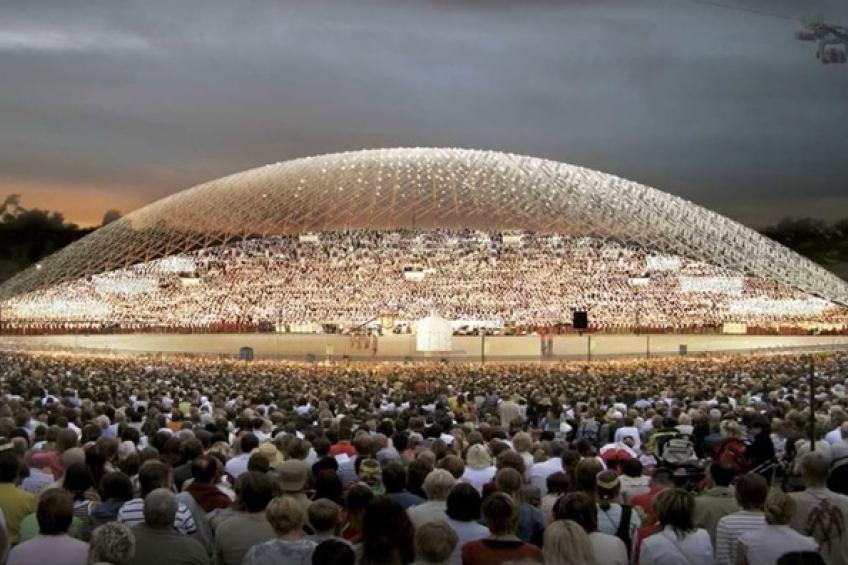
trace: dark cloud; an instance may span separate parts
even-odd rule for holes
[[[111,192],[118,206],[134,207],[197,182],[256,165],[311,154],[368,147],[422,145],[490,148],[553,158],[604,170],[658,187],[752,223],[765,223],[788,213],[839,216],[848,212],[846,149],[848,66],[822,66],[814,59],[814,45],[794,41],[795,21],[686,0],[606,1],[406,1],[390,0],[267,2],[54,2],[31,0],[4,5],[0,29],[0,116],[0,189],[58,203],[78,199],[83,189],[97,192],[88,216],[74,207],[76,219],[99,221]],[[726,0],[735,7],[799,17],[818,14],[848,21],[848,9],[831,0],[807,3],[802,14],[790,0]]]

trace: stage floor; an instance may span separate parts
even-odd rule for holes
[[[378,338],[376,352],[369,340],[359,340],[346,336],[302,334],[100,334],[95,335],[25,336],[0,336],[0,348],[39,351],[61,350],[125,354],[192,354],[210,356],[237,356],[241,346],[251,347],[256,357],[299,360],[349,357],[355,360],[418,360],[447,358],[451,360],[471,362],[482,360],[525,361],[619,357],[637,357],[711,353],[790,350],[848,349],[848,336],[772,336],[672,334],[650,335],[575,335],[553,337],[551,356],[541,357],[541,340],[538,336],[494,337],[454,336],[451,351],[432,353],[416,352],[415,337],[410,335],[390,335]]]

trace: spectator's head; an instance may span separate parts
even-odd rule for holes
[[[339,521],[340,513],[340,507],[334,502],[327,499],[319,499],[312,502],[308,507],[307,514],[309,524],[317,534],[334,534]]]
[[[0,445],[0,469],[0,483],[14,483],[18,478],[20,471],[21,463],[11,443],[8,443],[4,445]],[[6,445],[9,447],[5,448]]]
[[[561,495],[567,493],[570,485],[567,473],[560,471],[549,475],[546,479],[546,485],[548,493],[551,494]]]
[[[784,492],[779,490],[774,490],[767,496],[764,508],[765,519],[768,524],[777,525],[785,525],[789,523],[796,509],[796,504],[793,498]]]
[[[194,459],[203,454],[204,451],[202,442],[193,437],[183,442],[180,447],[181,456],[185,462],[193,461]]]
[[[564,564],[562,565],[595,564],[595,557],[587,533],[579,524],[570,520],[557,520],[548,526],[544,532],[543,552],[545,563]]]
[[[740,438],[744,435],[741,427],[737,421],[733,420],[725,420],[721,422],[720,428],[723,436],[734,438]]]
[[[311,563],[314,565],[355,565],[356,557],[354,552],[350,544],[340,540],[333,539],[329,539],[318,544],[313,553]]]
[[[817,488],[825,486],[830,468],[830,460],[825,454],[819,451],[807,453],[801,458],[800,465],[801,474],[806,488]]]
[[[265,474],[252,472],[247,472],[240,475],[236,481],[235,488],[238,506],[248,513],[255,513],[264,511],[269,503],[274,497],[274,482],[272,478]]]
[[[86,459],[86,453],[82,448],[72,447],[62,453],[62,463],[65,469],[69,468],[72,465],[78,463],[85,463]]]
[[[382,478],[383,484],[387,493],[398,493],[403,491],[406,487],[406,471],[402,464],[398,463],[390,463],[382,469]]]
[[[135,551],[135,538],[129,527],[119,522],[109,522],[97,528],[92,532],[89,553],[89,563],[109,563],[120,564],[129,562],[133,558]]]
[[[271,500],[266,509],[266,516],[270,525],[278,536],[285,537],[300,538],[306,517],[301,505],[295,499],[288,497],[278,497]]]
[[[621,467],[622,473],[626,476],[633,478],[637,478],[642,476],[643,470],[643,465],[639,459],[635,458],[629,458],[624,460]]]
[[[247,454],[251,453],[253,449],[255,449],[259,446],[259,442],[257,436],[250,432],[248,432],[241,435],[239,441],[239,446],[241,454]]]
[[[447,471],[442,469],[435,469],[427,475],[422,486],[424,492],[429,500],[446,500],[456,481],[452,475]]]
[[[596,488],[596,477],[603,469],[601,463],[593,457],[583,458],[577,463],[575,474],[576,486],[577,490],[594,493]]]
[[[156,489],[162,488],[167,489],[171,487],[171,466],[154,459],[144,461],[139,470],[138,479],[142,498],[144,498],[151,492]]]
[[[485,445],[479,444],[475,444],[468,448],[466,455],[466,461],[469,468],[476,470],[480,470],[485,469],[491,466],[491,458]]]
[[[484,522],[493,535],[510,535],[515,534],[518,526],[518,508],[512,497],[499,491],[488,496],[483,502],[481,510]]]
[[[413,544],[414,528],[406,512],[399,503],[385,496],[378,496],[370,500],[365,511],[362,524],[363,550],[361,563],[367,564],[388,563],[406,563],[414,560],[414,548]]]
[[[496,460],[496,467],[498,470],[506,468],[511,468],[517,470],[520,474],[524,474],[525,470],[525,465],[524,460],[518,452],[510,449],[505,449],[498,454]]]
[[[168,488],[156,488],[145,496],[143,511],[145,522],[149,527],[162,529],[169,528],[173,526],[178,508],[178,503],[174,494]]]
[[[431,470],[425,464],[418,460],[412,460],[407,467],[407,490],[412,493],[423,497],[427,497],[422,488],[424,481]]]
[[[271,468],[270,462],[266,456],[258,451],[251,454],[248,460],[247,469],[249,471],[263,473],[267,473]]]
[[[511,496],[515,496],[521,488],[522,484],[522,475],[512,468],[503,468],[498,471],[495,476],[495,484],[498,491],[503,492]]]
[[[205,484],[214,484],[217,480],[219,475],[218,470],[218,462],[214,457],[207,455],[200,455],[192,460],[191,467],[191,473],[195,482]]]
[[[419,527],[415,534],[414,541],[416,559],[420,562],[431,564],[445,564],[452,554],[458,542],[458,536],[447,524],[441,521],[433,521],[426,523]]]
[[[382,479],[382,470],[378,461],[375,459],[368,458],[361,461],[358,472],[358,479],[372,487],[380,486]]]
[[[671,527],[678,539],[682,538],[688,533],[695,529],[693,518],[695,502],[694,495],[683,489],[672,488],[661,491],[654,500],[654,506],[659,523],[664,527]]]
[[[575,492],[560,498],[555,504],[553,510],[553,515],[556,520],[570,520],[576,522],[588,533],[592,533],[597,531],[598,523],[598,512],[596,503],[590,496],[583,492]]]
[[[63,488],[72,494],[75,500],[82,500],[86,492],[94,487],[94,479],[90,469],[85,463],[74,463],[65,470],[63,481]]]
[[[63,489],[48,489],[42,495],[39,501],[36,512],[36,517],[39,528],[40,534],[49,536],[56,535],[62,535],[67,533],[73,518],[73,497],[69,492]]]
[[[460,457],[451,454],[441,459],[437,464],[438,468],[446,470],[458,481],[463,476],[465,469],[465,465]]]
[[[657,469],[656,469],[651,477],[650,483],[652,487],[658,487],[661,489],[674,487],[674,478],[673,471],[668,468],[662,467]]]
[[[765,479],[761,475],[754,473],[748,473],[739,478],[736,485],[736,501],[743,510],[756,511],[762,511],[768,492],[768,485]]]
[[[133,499],[133,488],[131,480],[125,473],[118,471],[114,471],[104,475],[100,484],[101,498],[104,500],[114,500],[127,501]]]
[[[372,499],[374,495],[371,489],[365,485],[357,484],[348,490],[345,497],[345,505],[349,516],[355,514],[362,515],[364,512],[368,504]]]
[[[279,486],[282,491],[286,493],[297,493],[301,492],[305,489],[310,471],[308,466],[304,461],[292,459],[282,462],[279,468]]]
[[[515,450],[519,453],[529,452],[532,448],[533,442],[532,437],[529,433],[525,432],[518,432],[513,437],[513,445]]]
[[[336,471],[329,469],[324,469],[319,472],[315,479],[314,486],[315,491],[314,495],[314,499],[325,498],[341,503],[343,495],[343,484]]]
[[[460,482],[453,487],[448,495],[446,512],[447,516],[455,520],[470,522],[478,520],[480,516],[482,501],[481,496],[474,487],[467,483]]]
[[[56,439],[56,445],[57,451],[61,454],[67,450],[76,447],[78,444],[79,439],[75,431],[72,429],[66,427],[58,431]]]
[[[596,475],[596,494],[599,506],[602,508],[607,507],[613,503],[618,501],[621,489],[621,484],[618,476],[616,472],[612,470],[604,470]]]

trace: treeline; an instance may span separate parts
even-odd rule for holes
[[[24,269],[91,232],[95,228],[82,228],[75,224],[68,222],[60,212],[25,208],[21,204],[19,195],[12,194],[6,197],[0,206],[0,281],[5,280]]]
[[[806,218],[785,218],[776,224],[760,231],[765,235],[803,255],[848,280],[848,218],[844,218],[830,224],[820,219]]]
[[[93,231],[96,228],[83,228],[67,221],[60,212],[25,208],[21,204],[19,194],[6,196],[0,207],[0,282]],[[763,234],[809,258],[848,280],[848,217],[832,223],[810,218],[785,218],[775,225],[761,230]],[[104,214],[103,225],[120,218],[120,212],[110,209]]]

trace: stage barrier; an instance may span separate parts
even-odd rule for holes
[[[192,354],[237,356],[242,347],[251,347],[256,358],[323,359],[329,358],[367,360],[442,359],[469,361],[488,360],[578,359],[623,356],[661,356],[721,352],[793,349],[848,348],[848,336],[694,335],[688,334],[636,335],[575,335],[553,336],[549,353],[542,358],[542,339],[538,336],[507,337],[503,336],[453,336],[451,351],[416,352],[415,335],[389,335],[377,338],[375,349],[373,340],[341,335],[256,333],[252,334],[142,334],[23,336],[0,336],[0,347],[36,350],[85,350],[122,353],[145,353]]]

